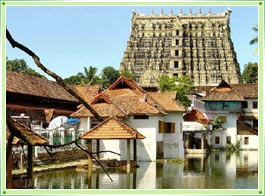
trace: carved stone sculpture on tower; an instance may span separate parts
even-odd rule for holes
[[[223,79],[229,83],[232,84],[241,82],[240,70],[230,35],[230,26],[229,28],[231,10],[229,9],[222,13],[213,14],[211,10],[204,15],[200,9],[198,14],[195,14],[194,9],[187,14],[183,14],[182,9],[178,15],[174,15],[172,10],[167,16],[162,12],[156,16],[154,13],[147,15],[141,14],[134,11],[131,22],[132,24],[130,40],[127,42],[127,46],[120,66],[120,70],[130,71],[133,75],[136,82],[143,87],[158,87],[159,75],[166,74],[172,77],[190,76],[193,81],[195,86],[207,86],[217,84]]]

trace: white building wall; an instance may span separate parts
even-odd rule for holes
[[[134,119],[132,115],[127,119],[122,120],[128,125],[136,130],[140,133],[145,136],[145,139],[141,139],[137,140],[137,161],[155,161],[157,153],[157,142],[163,141],[164,145],[163,152],[164,150],[164,158],[183,158],[184,156],[182,125],[183,120],[182,113],[171,113],[167,116],[149,116],[149,119]],[[127,160],[127,140],[100,140],[100,151],[109,150],[121,154],[121,156],[110,153],[101,153],[100,156],[101,159],[108,159]],[[159,120],[167,122],[175,122],[175,134],[165,133],[159,133]],[[89,130],[88,126],[91,126],[90,118],[82,118],[81,121],[80,128],[85,130]],[[133,141],[132,139],[130,144],[131,150],[130,156],[133,160]],[[93,141],[93,151],[97,150],[96,149],[96,141]]]
[[[133,115],[127,119],[124,119],[124,122],[136,130],[140,133],[145,136],[145,139],[139,140],[137,140],[137,160],[140,161],[152,161],[156,160],[156,155],[157,143],[155,143],[161,139],[163,139],[157,134],[158,128],[158,124],[159,120],[162,120],[163,116],[149,116],[149,119],[133,119]]]
[[[256,150],[259,149],[259,136],[257,135],[238,135],[237,137],[239,141],[240,139],[240,149],[247,150],[251,150],[249,149],[254,150],[252,149]],[[244,142],[246,137],[247,139],[248,137],[248,142],[249,140],[248,144],[245,144]]]
[[[220,111],[208,112],[210,111],[206,112],[208,119],[213,119],[215,115],[222,116],[226,116],[226,122],[222,124],[223,128],[224,129],[221,129],[213,130],[211,137],[210,142],[214,148],[225,148],[227,145],[227,137],[230,136],[231,138],[231,144],[235,144],[237,141],[237,120],[239,116],[239,114],[237,113],[230,113],[222,111]],[[218,144],[215,143],[215,137],[219,137],[220,139],[220,143]]]
[[[175,124],[175,132],[174,134],[170,133],[158,133],[158,135],[163,135],[164,147],[164,158],[172,159],[177,158],[184,158],[184,154],[183,135],[182,125],[183,123],[183,114],[181,113],[173,112],[175,113],[170,113],[166,116],[164,116],[164,121],[167,122],[174,122]]]

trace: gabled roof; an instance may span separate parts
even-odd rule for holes
[[[90,100],[90,104],[103,103],[111,104],[113,102],[107,97],[109,96],[104,95],[106,94],[100,93],[98,94],[94,97],[92,97],[94,98]]]
[[[231,87],[235,90],[243,97],[246,99],[251,98],[258,98],[258,84],[231,84]]]
[[[54,81],[51,81],[37,77],[11,71],[6,71],[6,91],[8,92],[21,94],[40,97],[62,100],[74,102],[78,102],[76,98],[71,95],[62,87]]]
[[[144,139],[145,137],[140,133],[126,124],[114,117],[110,117],[93,128],[80,137],[82,139]]]
[[[156,93],[150,94],[137,85],[133,80],[123,76],[119,78],[107,89],[93,98],[89,101],[91,105],[97,112],[100,116],[105,117],[109,117],[118,114],[119,117],[126,117],[129,115],[164,115],[168,112],[176,111],[179,112],[186,112],[185,107],[175,101],[175,93]],[[91,116],[90,112],[83,108],[81,108],[71,116],[76,117],[84,117]],[[97,100],[101,99],[100,104]],[[111,109],[114,111],[111,113]],[[104,106],[103,101],[105,104]]]
[[[220,84],[216,87],[211,90],[208,94],[201,99],[203,101],[244,101],[245,99],[235,90],[226,82],[223,79]]]
[[[210,122],[199,110],[193,109],[188,113],[183,116],[184,121],[191,122],[198,122],[204,124],[208,124]]]
[[[131,79],[124,76],[120,76],[111,86],[106,89],[107,90],[112,90],[128,88],[132,90],[137,90],[143,93],[145,93],[145,90],[136,84],[134,80]]]

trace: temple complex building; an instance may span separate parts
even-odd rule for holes
[[[174,14],[173,11],[166,15],[162,9],[160,14],[155,14],[153,10],[151,15],[144,15],[133,10],[131,21],[131,33],[120,67],[120,71],[129,71],[134,75],[134,79],[141,87],[158,87],[158,79],[161,74],[166,74],[172,77],[190,76],[193,81],[195,86],[210,86],[218,84],[222,79],[231,84],[241,83],[240,69],[239,65],[230,34],[230,15],[232,11],[228,9],[222,13],[213,14],[210,9],[205,15],[200,9],[197,14],[193,14],[191,9],[189,14],[184,14],[181,9],[179,14]]]

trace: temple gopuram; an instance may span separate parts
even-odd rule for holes
[[[213,14],[210,9],[205,15],[200,8],[197,14],[193,14],[191,8],[189,14],[184,14],[182,8],[177,16],[171,9],[170,14],[165,14],[162,9],[160,14],[155,14],[153,10],[151,15],[144,15],[133,10],[131,21],[131,32],[130,36],[120,67],[120,71],[130,71],[134,76],[134,80],[141,86],[145,88],[151,88],[158,87],[158,80],[160,75],[166,74],[172,77],[190,76],[194,83],[194,86],[210,86],[218,84],[223,79],[231,84],[236,84],[241,82],[240,69],[239,65],[230,34],[230,15],[232,11],[228,9],[222,13]]]

